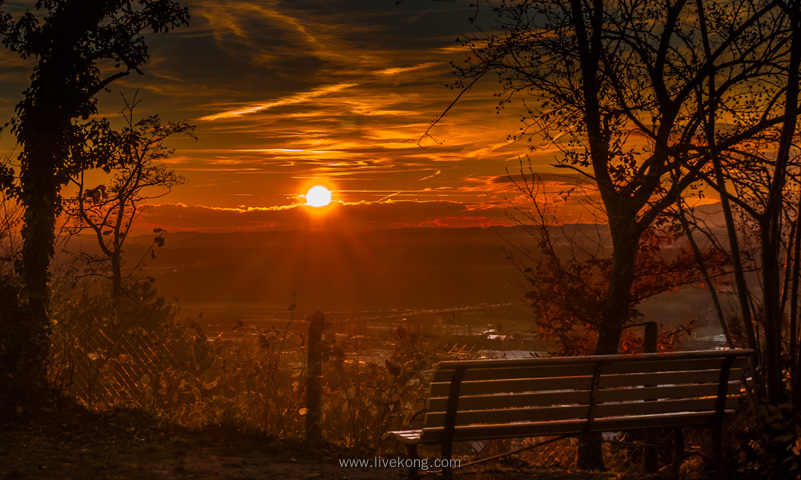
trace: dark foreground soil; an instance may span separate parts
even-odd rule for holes
[[[109,480],[146,480],[179,479],[211,480],[280,479],[363,479],[400,480],[408,477],[404,468],[343,468],[338,461],[343,458],[359,458],[358,454],[330,448],[312,448],[273,442],[268,439],[219,428],[194,431],[172,427],[166,428],[136,412],[126,411],[98,414],[72,407],[64,409],[36,409],[3,415],[0,424],[0,479]],[[498,464],[492,466],[458,472],[456,476],[459,480],[506,479],[602,480],[618,477],[561,471],[543,472]],[[423,478],[440,478],[434,474]]]

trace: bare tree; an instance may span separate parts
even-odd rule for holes
[[[742,324],[732,324],[734,330],[742,331],[748,346],[756,351],[758,367],[754,369],[760,436],[751,443],[757,446],[758,467],[750,473],[759,478],[796,478],[800,465],[795,442],[801,418],[798,413],[801,402],[801,352],[799,342],[799,276],[801,268],[801,148],[797,145],[801,57],[801,1],[775,1],[771,19],[781,33],[770,47],[774,52],[769,73],[761,78],[762,97],[739,107],[739,116],[729,117],[731,109],[724,100],[711,103],[704,123],[705,139],[709,146],[713,167],[705,179],[720,195]],[[749,118],[774,118],[778,121],[742,142],[721,145],[716,119],[731,117],[734,128],[743,129]],[[710,98],[727,79],[709,70],[704,86]],[[711,51],[715,45],[703,29],[702,41],[705,51]],[[746,272],[750,269],[755,270],[757,282],[747,282]]]
[[[11,154],[3,156],[0,160],[0,276],[9,276],[13,274],[13,264],[18,259],[21,249],[19,243],[19,231],[22,223],[23,209],[14,193],[14,171],[11,167]]]
[[[488,2],[497,19],[495,28],[463,40],[470,52],[465,64],[456,66],[457,84],[465,93],[488,74],[496,74],[501,82],[501,107],[520,95],[528,110],[528,121],[518,136],[541,140],[559,149],[558,166],[580,173],[597,187],[610,230],[613,250],[608,290],[600,317],[596,353],[616,353],[620,334],[628,316],[641,236],[663,213],[703,178],[702,173],[711,164],[711,153],[702,133],[711,102],[721,98],[732,100],[724,105],[728,114],[738,115],[742,122],[734,128],[716,130],[718,146],[736,145],[783,121],[783,116],[747,116],[742,110],[765,94],[766,87],[754,87],[755,80],[772,76],[775,63],[787,60],[783,44],[790,32],[776,3],[756,4],[747,1],[711,2],[718,11],[725,8],[739,11],[737,16],[713,15],[715,27],[707,29],[714,38],[709,52],[699,48],[697,38],[708,12],[687,1],[660,3],[632,1],[600,2],[523,0],[518,2]],[[723,79],[711,93],[701,88],[711,72]]]
[[[12,119],[12,129],[20,146],[19,198],[24,206],[23,246],[21,266],[27,315],[15,341],[26,348],[15,363],[17,371],[11,376],[18,385],[10,388],[21,396],[36,391],[47,384],[46,369],[49,330],[48,307],[49,298],[48,271],[54,251],[56,218],[61,210],[61,188],[79,171],[102,163],[107,156],[94,146],[108,128],[106,122],[88,119],[97,113],[96,96],[116,80],[134,72],[141,73],[139,67],[148,60],[148,49],[143,35],[145,31],[165,32],[188,22],[188,10],[171,0],[42,0],[35,3],[36,12],[28,11],[16,20],[0,9],[0,30],[5,45],[13,52],[35,61],[30,84]]]
[[[521,167],[519,174],[509,176],[515,187],[523,193],[528,204],[514,204],[515,212],[509,217],[535,241],[535,247],[511,245],[508,255],[527,282],[526,300],[532,308],[538,335],[555,344],[559,355],[588,355],[594,350],[598,332],[598,319],[604,303],[612,261],[608,254],[608,228],[595,216],[586,224],[567,226],[560,224],[558,208],[569,201],[588,201],[585,190],[588,185],[575,175],[563,175],[559,190],[554,192],[528,162],[527,171]],[[728,258],[713,248],[695,249],[684,237],[682,229],[670,218],[664,216],[641,235],[635,278],[632,287],[631,308],[625,328],[641,325],[638,305],[647,299],[683,286],[719,277],[728,271]],[[658,348],[664,350],[675,348],[683,334],[692,331],[695,318],[669,329],[659,327]],[[642,347],[642,341],[628,329],[621,348],[628,352]],[[697,269],[696,260],[703,262],[704,271]]]
[[[607,287],[598,321],[597,354],[617,353],[622,331],[630,317],[634,300],[632,293],[644,234],[716,165],[717,152],[734,149],[764,135],[798,112],[777,112],[774,107],[787,89],[781,74],[793,68],[791,11],[778,1],[714,0],[652,2],[633,0],[606,2],[601,0],[517,1],[486,1],[497,20],[492,28],[463,40],[470,51],[464,63],[455,65],[461,91],[454,104],[480,80],[494,74],[500,82],[501,107],[520,96],[527,109],[527,121],[519,135],[558,149],[557,165],[583,175],[597,187],[611,235],[612,255]],[[601,459],[590,456],[583,466],[598,467]],[[709,78],[718,79],[710,88]]]
[[[183,184],[186,180],[161,162],[175,152],[164,145],[165,140],[176,134],[193,135],[193,127],[184,123],[169,123],[164,125],[156,114],[135,122],[134,111],[141,101],[135,97],[130,101],[124,98],[125,104],[122,114],[125,124],[121,131],[105,137],[105,141],[111,143],[105,149],[112,153],[112,158],[103,168],[112,175],[108,184],[101,184],[91,188],[87,187],[84,170],[71,180],[78,188],[77,196],[68,203],[67,211],[73,220],[71,224],[73,230],[89,229],[94,235],[103,256],[100,263],[108,263],[112,285],[112,298],[117,300],[123,292],[123,276],[122,272],[124,245],[134,223],[146,202],[167,195],[173,187]],[[159,247],[164,245],[163,232],[160,228],[155,231],[154,245]],[[90,263],[97,263],[95,258],[90,258]]]

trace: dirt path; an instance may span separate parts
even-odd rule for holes
[[[278,444],[265,438],[219,429],[196,432],[173,428],[160,428],[154,422],[134,412],[123,411],[108,415],[101,415],[74,409],[64,411],[42,410],[6,415],[0,420],[0,479],[71,480],[170,480],[177,479],[210,480],[312,479],[399,480],[407,478],[405,468],[343,468],[338,459],[348,456],[348,452],[307,448],[301,445]],[[508,479],[599,480],[604,477],[564,472],[534,472],[498,465],[488,470],[461,472],[457,477],[461,480]]]

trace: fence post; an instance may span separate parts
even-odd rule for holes
[[[321,442],[322,436],[321,420],[322,416],[322,334],[324,329],[325,319],[323,312],[317,311],[306,319],[309,321],[307,361],[306,412],[306,427],[305,434],[306,442],[310,444],[316,444]]]
[[[644,441],[647,445],[644,450],[644,470],[647,474],[658,472],[658,451],[656,445],[658,441],[658,430],[651,429],[645,431],[645,436]],[[643,349],[644,353],[657,353],[658,331],[656,322],[651,321],[644,323],[645,330],[643,340]]]
[[[644,323],[645,328],[644,337],[644,353],[657,353],[658,334],[657,322],[650,321]]]

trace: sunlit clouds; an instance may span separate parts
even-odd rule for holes
[[[210,115],[204,116],[198,119],[200,121],[211,121],[240,116],[263,111],[272,108],[282,106],[308,102],[316,98],[348,88],[357,85],[345,83],[345,84],[326,86],[321,87],[308,92],[304,92],[293,95],[270,102],[251,105]]]
[[[165,120],[194,123],[198,140],[177,139],[170,144],[177,152],[168,163],[189,182],[169,195],[172,211],[182,211],[202,228],[201,212],[210,220],[227,214],[231,228],[279,225],[282,220],[250,220],[258,212],[295,214],[311,182],[336,182],[336,204],[359,212],[370,209],[384,212],[383,218],[400,213],[397,203],[413,203],[398,220],[376,221],[376,225],[476,226],[509,222],[504,212],[520,194],[511,183],[485,180],[505,176],[529,150],[530,143],[510,138],[521,130],[522,106],[511,105],[497,114],[493,81],[477,86],[435,126],[428,130],[459,92],[445,87],[454,80],[449,62],[461,62],[464,51],[455,38],[474,29],[468,20],[475,12],[469,0],[449,2],[423,1],[294,0],[280,1],[183,0],[192,15],[191,27],[151,38],[151,59],[142,76],[133,75],[115,84],[117,89],[100,99],[100,110],[112,118],[121,108],[120,91],[129,94],[138,89],[143,102],[138,115],[159,113]],[[25,77],[11,82],[0,72],[0,86],[14,99],[25,87]],[[556,160],[556,151],[539,151],[531,158],[547,172]],[[10,118],[15,100],[0,104]],[[167,209],[153,208],[151,217]]]

